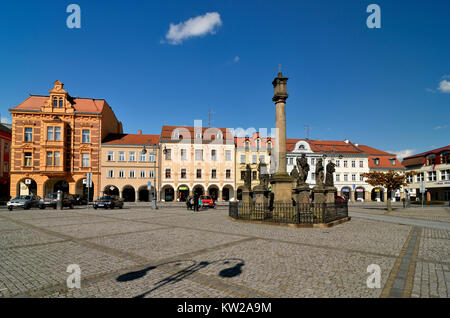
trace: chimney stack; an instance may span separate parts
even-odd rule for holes
[[[140,128],[138,131],[139,136],[140,135],[142,134],[142,130]]]

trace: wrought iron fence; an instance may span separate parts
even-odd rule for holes
[[[312,224],[327,223],[344,218],[348,217],[348,206],[347,202],[333,203],[302,203],[294,205],[292,204],[274,203],[273,205],[251,203],[245,204],[242,202],[230,202],[229,209],[229,216],[235,219],[262,221],[277,223],[306,224]]]

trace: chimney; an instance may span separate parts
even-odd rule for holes
[[[140,128],[138,131],[139,136],[140,135],[142,134],[142,130]]]
[[[350,140],[346,139],[343,141],[347,144],[350,142],[348,141]]]

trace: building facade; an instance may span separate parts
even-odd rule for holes
[[[10,190],[11,196],[31,194],[32,193],[41,197],[59,190],[73,194],[87,195],[88,190],[86,180],[87,173],[92,173],[92,183],[89,189],[91,200],[100,195],[100,154],[101,140],[111,133],[122,133],[122,125],[117,119],[112,109],[105,100],[101,99],[71,97],[60,82],[56,81],[48,96],[36,95],[31,95],[19,105],[10,109],[12,117],[11,178]]]
[[[252,172],[251,183],[252,188],[259,184],[258,163],[267,164],[267,173],[270,172],[271,159],[273,146],[275,146],[275,138],[267,137],[261,137],[259,132],[255,132],[252,137],[235,137],[236,153],[235,167],[236,177],[235,186],[237,190],[237,199],[242,200],[242,192],[244,188],[244,181],[246,170],[246,165],[249,164]]]
[[[107,136],[102,143],[101,158],[101,188],[102,194],[118,195],[126,202],[135,202],[139,201],[144,202],[152,201],[154,197],[155,189],[159,189],[160,185],[159,152],[159,135],[145,135],[140,130],[138,134],[112,134]]]
[[[439,148],[415,155],[404,158],[402,163],[405,167],[407,172],[414,172],[414,175],[408,177],[408,185],[406,188],[411,198],[421,200],[422,196],[420,184],[423,180],[425,188],[424,199],[428,201],[434,200],[445,201],[450,201],[450,145],[445,147]]]
[[[11,129],[7,126],[0,123],[0,201],[4,201],[9,199],[10,195],[10,163],[11,141]]]
[[[230,201],[235,199],[235,147],[232,132],[226,128],[208,128],[202,127],[168,126],[162,126],[160,139],[161,169],[161,180],[160,197],[162,201],[185,201],[189,195],[200,194],[208,194],[218,201]]]

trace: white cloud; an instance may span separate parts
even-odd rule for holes
[[[414,149],[404,149],[406,150],[394,151],[389,151],[387,152],[396,154],[398,160],[400,161],[404,158],[415,154],[416,150]]]
[[[215,34],[215,28],[222,25],[220,14],[216,12],[211,12],[201,15],[187,20],[178,24],[170,24],[170,28],[166,35],[166,39],[169,44],[177,45],[182,43],[186,39],[199,36],[203,36],[207,34]]]
[[[450,127],[450,126],[446,125],[441,125],[443,126],[438,126],[434,127],[434,130],[445,129]]]
[[[238,63],[240,61],[240,57],[239,56],[235,56],[233,60],[235,62],[233,63]]]
[[[443,93],[450,93],[450,81],[444,80],[443,79],[440,83],[438,90],[442,92]]]

